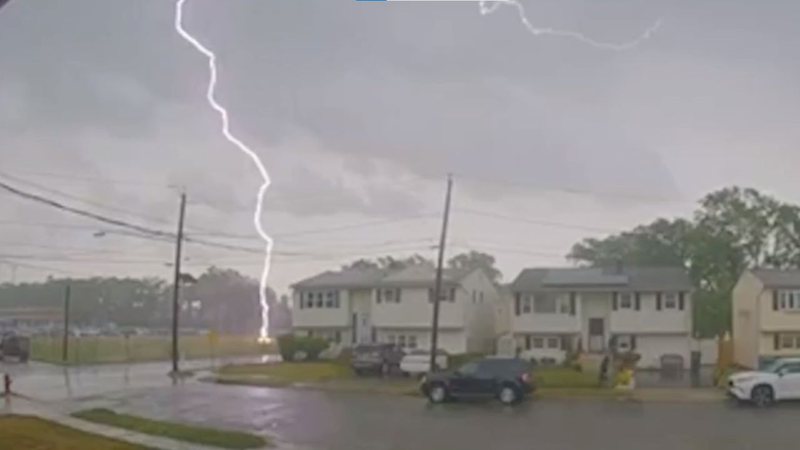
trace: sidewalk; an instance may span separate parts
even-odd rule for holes
[[[89,433],[140,445],[147,448],[163,450],[223,450],[217,447],[212,447],[178,441],[166,438],[147,435],[120,428],[97,424],[78,419],[43,408],[28,400],[18,397],[3,398],[4,405],[0,409],[0,414],[9,414],[33,416]]]

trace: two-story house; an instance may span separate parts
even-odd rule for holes
[[[736,363],[745,367],[756,368],[774,358],[788,356],[800,356],[800,270],[757,269],[744,271],[733,290],[732,306],[734,357]]]
[[[610,268],[536,268],[523,270],[511,285],[514,297],[511,326],[519,354],[523,357],[561,362],[569,352],[605,353],[613,349],[617,351],[633,351],[641,355],[639,367],[658,368],[664,355],[681,356],[685,367],[689,366],[692,328],[691,283],[683,268],[618,267]]]
[[[435,276],[435,269],[420,264],[395,271],[351,269],[335,272],[326,272],[294,284],[293,327],[296,333],[319,336],[347,346],[373,342],[392,343],[407,349],[430,349]],[[482,270],[445,269],[443,273],[439,320],[438,347],[452,354],[492,350],[495,338],[495,323],[494,306],[498,299],[497,289]]]

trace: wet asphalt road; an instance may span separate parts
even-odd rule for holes
[[[465,403],[432,406],[420,398],[239,387],[191,383],[180,386],[130,391],[70,403],[70,408],[105,406],[118,410],[151,416],[246,430],[264,434],[300,448],[348,450],[367,449],[435,449],[439,450],[502,449],[572,450],[579,449],[604,450],[702,450],[783,449],[800,448],[800,404],[782,405],[769,410],[759,410],[727,403],[638,403],[623,401],[534,400],[512,408],[505,407],[493,402]]]

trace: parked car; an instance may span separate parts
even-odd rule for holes
[[[30,353],[30,340],[27,336],[22,336],[18,334],[9,332],[0,336],[0,360],[5,360],[10,357],[15,358],[24,363],[28,361]]]
[[[400,362],[400,369],[404,374],[412,376],[420,376],[429,372],[430,366],[430,351],[422,350],[414,350],[405,355]],[[442,350],[438,350],[435,363],[438,370],[443,370],[448,368],[448,354]]]
[[[534,391],[535,385],[532,375],[533,366],[527,361],[517,358],[506,358],[494,357],[473,361],[465,364],[454,371],[448,372],[433,373],[426,376],[421,386],[422,393],[433,403],[441,403],[451,399],[474,397],[495,397],[505,404],[512,404],[522,400],[526,395]]]
[[[728,380],[728,394],[741,401],[747,401],[761,407],[770,405],[776,401],[794,399],[800,399],[800,358],[779,358],[759,370],[742,372],[731,375]]]
[[[399,371],[400,363],[404,355],[403,351],[399,348],[391,344],[364,344],[354,347],[352,354],[351,365],[354,371],[358,376],[367,373],[387,374]]]

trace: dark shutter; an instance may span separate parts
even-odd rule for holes
[[[774,348],[775,350],[779,350],[780,348],[780,335],[777,333],[775,333],[774,336]]]
[[[515,297],[515,315],[518,316],[521,314],[521,294],[516,292]]]
[[[396,303],[400,303],[401,299],[401,294],[402,290],[397,288],[395,296],[395,301]]]
[[[636,348],[636,335],[631,335],[630,341],[631,343],[631,350],[635,350]]]
[[[525,348],[526,350],[530,350],[531,348],[531,336],[529,335],[525,335]]]
[[[773,290],[773,297],[772,306],[774,311],[777,311],[779,308],[779,294],[777,290]]]
[[[656,295],[656,310],[661,310],[662,308],[662,296],[661,292],[658,292]]]
[[[569,306],[570,310],[570,315],[575,316],[576,314],[576,293],[571,291],[569,300],[570,302]]]
[[[299,305],[299,309],[304,309],[305,299],[304,300],[305,295],[302,293],[298,295],[300,300]]]
[[[381,289],[377,289],[376,298],[376,303],[381,303],[382,301],[382,291]]]
[[[618,308],[618,292],[613,292],[612,295],[612,308],[613,310],[617,310]]]
[[[685,293],[683,292],[681,292],[678,294],[679,298],[679,308],[680,310],[684,310],[685,308]]]
[[[638,292],[636,292],[635,295],[635,310],[637,310],[637,311],[641,309],[641,294]]]

